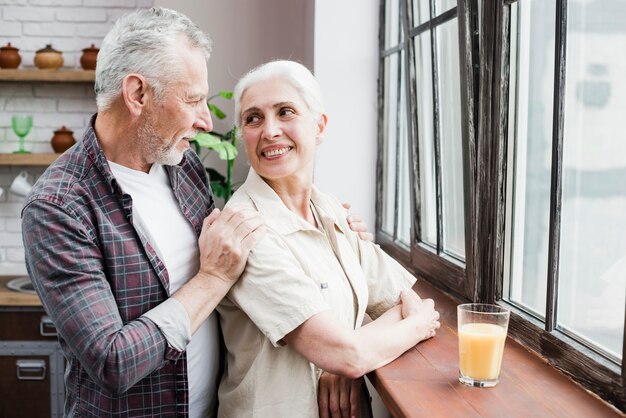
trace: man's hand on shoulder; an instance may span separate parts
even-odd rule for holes
[[[363,221],[361,217],[357,215],[351,215],[349,212],[351,205],[348,203],[343,203],[342,205],[348,212],[347,221],[351,230],[357,233],[362,240],[374,242],[374,237],[372,233],[368,232],[367,224]]]
[[[265,232],[265,225],[259,213],[251,209],[234,207],[225,208],[223,212],[216,208],[204,221],[199,240],[200,260],[200,274],[217,277],[227,282],[235,282],[244,270],[249,253],[256,243],[261,239]]]

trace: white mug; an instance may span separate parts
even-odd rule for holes
[[[15,194],[23,197],[27,196],[29,192],[32,187],[28,180],[28,173],[25,171],[21,171],[15,178],[12,182],[10,186],[10,191]]]

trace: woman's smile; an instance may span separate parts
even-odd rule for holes
[[[261,154],[267,159],[275,159],[280,157],[291,151],[294,148],[290,146],[281,146],[279,147],[273,147],[270,149],[265,149]]]

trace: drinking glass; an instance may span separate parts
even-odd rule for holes
[[[15,133],[19,139],[19,149],[13,153],[29,153],[29,151],[26,151],[24,147],[24,140],[25,136],[29,133],[32,126],[32,115],[13,115],[12,118],[12,128]]]
[[[459,346],[459,381],[465,385],[479,387],[493,387],[498,383],[505,342],[507,334],[510,311],[497,305],[469,303],[458,305],[457,310]]]

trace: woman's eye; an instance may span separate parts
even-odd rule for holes
[[[250,115],[245,118],[245,123],[246,125],[253,124],[257,122],[258,122],[259,118],[257,115]]]
[[[296,113],[292,110],[294,109],[286,108],[282,108],[280,111],[280,115],[283,116],[290,116],[295,114]]]

